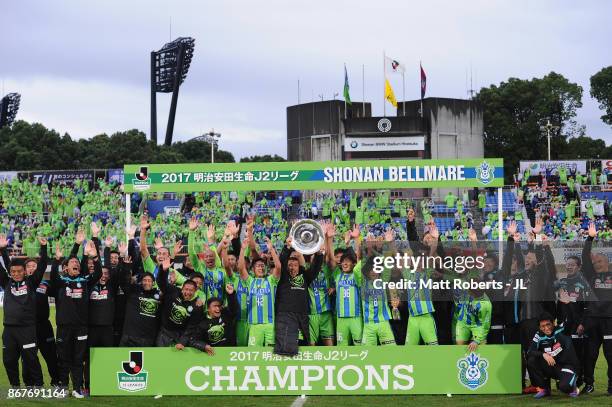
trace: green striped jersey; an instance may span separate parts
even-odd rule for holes
[[[225,284],[229,281],[225,269],[221,267],[216,267],[212,269],[204,268],[203,272],[204,280],[203,287],[206,294],[207,298],[211,298],[215,297],[224,300],[226,299],[225,290]]]
[[[467,326],[482,327],[488,330],[490,324],[492,307],[491,303],[485,293],[481,298],[476,299],[471,296],[469,296],[457,304],[458,307],[456,311],[457,321],[463,321]]]
[[[360,290],[363,280],[363,276],[361,271],[362,265],[360,260],[355,266],[352,272],[348,273],[344,273],[339,267],[335,272],[334,278],[336,289],[336,309],[337,317],[342,318],[357,317],[361,316],[361,303]]]
[[[408,308],[410,316],[418,316],[435,312],[432,300],[431,292],[430,288],[425,287],[423,283],[429,281],[431,278],[433,271],[432,269],[421,269],[423,270],[413,272],[409,271],[404,271],[403,274],[404,278],[414,282],[414,288],[408,288],[407,290]]]
[[[259,324],[274,323],[274,302],[276,294],[276,290],[279,280],[271,275],[266,277],[260,278],[249,276],[246,281],[248,288],[249,297],[248,304],[248,323],[254,325]]]
[[[233,274],[231,281],[233,286],[236,293],[236,297],[239,305],[239,313],[238,320],[243,321],[248,321],[248,305],[249,297],[248,282],[241,279],[238,274]]]
[[[308,288],[309,294],[310,314],[320,314],[324,312],[331,311],[332,309],[330,298],[328,294],[328,289],[333,286],[332,277],[332,273],[329,267],[325,264],[315,280],[314,279]],[[337,265],[336,270],[340,269]]]
[[[365,279],[361,292],[363,311],[363,317],[364,323],[377,323],[390,320],[391,319],[391,315],[388,304],[388,300],[385,288],[375,288],[373,280]]]

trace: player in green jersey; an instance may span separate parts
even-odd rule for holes
[[[492,307],[491,303],[483,290],[474,289],[469,291],[468,295],[458,304],[458,310],[456,311],[457,321],[455,328],[455,336],[457,345],[464,345],[469,343],[469,351],[473,352],[477,349],[478,345],[486,343],[486,339],[490,328]],[[478,279],[470,279],[475,283],[479,281]]]
[[[326,264],[324,264],[321,271],[309,286],[309,303],[310,307],[309,324],[309,333],[310,345],[316,345],[319,341],[325,346],[333,346],[335,335],[333,314],[332,313],[332,305],[330,295],[333,291],[333,271],[337,269],[336,255],[343,252],[339,249],[333,250],[333,241],[336,234],[336,229],[334,224],[330,222],[325,224],[325,258]]]
[[[415,284],[414,288],[408,290],[408,309],[410,316],[408,323],[406,342],[407,345],[418,345],[422,339],[425,344],[432,345],[438,345],[438,339],[435,320],[433,313],[435,312],[432,300],[430,288],[423,287],[422,281],[430,280],[435,270],[424,268],[420,263],[416,270],[412,270],[403,276]],[[433,221],[427,225],[429,229],[423,238],[423,243],[419,242],[415,224],[415,213],[411,209],[408,214],[408,236],[413,252],[417,255],[435,257],[437,252],[439,232]]]
[[[365,278],[361,289],[361,293],[363,314],[363,328],[362,345],[396,345],[395,338],[389,322],[391,318],[391,313],[388,304],[388,299],[386,289],[375,282],[377,280],[390,281],[390,270],[385,270],[382,275],[374,271],[372,264],[369,260],[366,264]],[[392,244],[395,238],[395,233],[390,227],[385,233],[384,239],[387,244]],[[375,241],[371,235],[365,240],[368,247],[368,258],[371,258],[370,249]]]
[[[204,261],[200,260],[196,247],[196,236],[195,232],[199,225],[197,218],[192,217],[189,222],[188,251],[189,257],[195,270],[201,273],[204,277],[204,291],[207,298],[219,298],[226,302],[225,285],[230,282],[225,271],[222,266],[220,258],[217,253],[217,248],[215,245],[215,228],[212,224],[207,227],[207,243],[204,247]]]
[[[248,346],[273,346],[275,337],[274,330],[274,303],[281,270],[281,262],[270,240],[266,238],[267,249],[273,259],[274,265],[270,275],[266,275],[266,266],[264,260],[260,257],[254,257],[251,266],[252,276],[248,272],[245,259],[246,250],[253,238],[253,221],[251,217],[247,222],[247,238],[243,241],[238,261],[238,268],[241,280],[245,282],[248,289],[247,309],[249,328]]]
[[[334,274],[335,289],[336,295],[336,336],[338,345],[360,345],[363,333],[363,324],[361,306],[361,297],[360,288],[363,282],[363,278],[361,269],[362,265],[360,258],[360,233],[359,226],[355,225],[354,229],[350,232],[349,236],[353,241],[355,245],[355,250],[349,248],[341,257],[340,266],[340,270],[336,270]]]
[[[150,227],[149,219],[147,214],[142,214],[140,221],[140,249],[142,261],[142,265],[145,272],[152,273],[156,279],[161,265],[170,255],[169,251],[166,247],[158,246],[155,261],[152,258],[149,252],[147,243],[147,231]]]
[[[236,333],[236,342],[237,346],[247,346],[249,329],[248,318],[248,309],[249,293],[247,281],[242,279],[238,270],[237,256],[235,252],[229,253],[229,244],[226,243],[228,239],[233,237],[226,234],[224,240],[220,246],[222,262],[229,280],[233,286],[236,293],[236,298],[238,303],[239,311],[237,316]]]

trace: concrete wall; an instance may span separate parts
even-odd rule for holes
[[[483,135],[484,129],[482,108],[474,102],[469,100],[446,99],[440,98],[433,98],[424,100],[424,111],[430,124],[431,158],[436,159],[467,158],[484,158],[484,146]],[[435,196],[440,197],[446,195],[450,189],[437,189],[431,191]],[[458,194],[462,191],[451,189],[454,193]]]

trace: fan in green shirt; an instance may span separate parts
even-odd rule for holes
[[[558,169],[558,173],[561,185],[567,185],[568,180],[567,177],[567,168],[564,166],[560,166]]]
[[[457,200],[457,196],[455,195],[454,195],[450,190],[444,199],[445,203],[446,201],[447,208],[451,208],[455,207],[455,204]]]

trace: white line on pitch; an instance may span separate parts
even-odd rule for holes
[[[307,399],[308,398],[304,395],[300,395],[302,396],[298,396],[293,402],[290,407],[302,407],[305,403]]]

